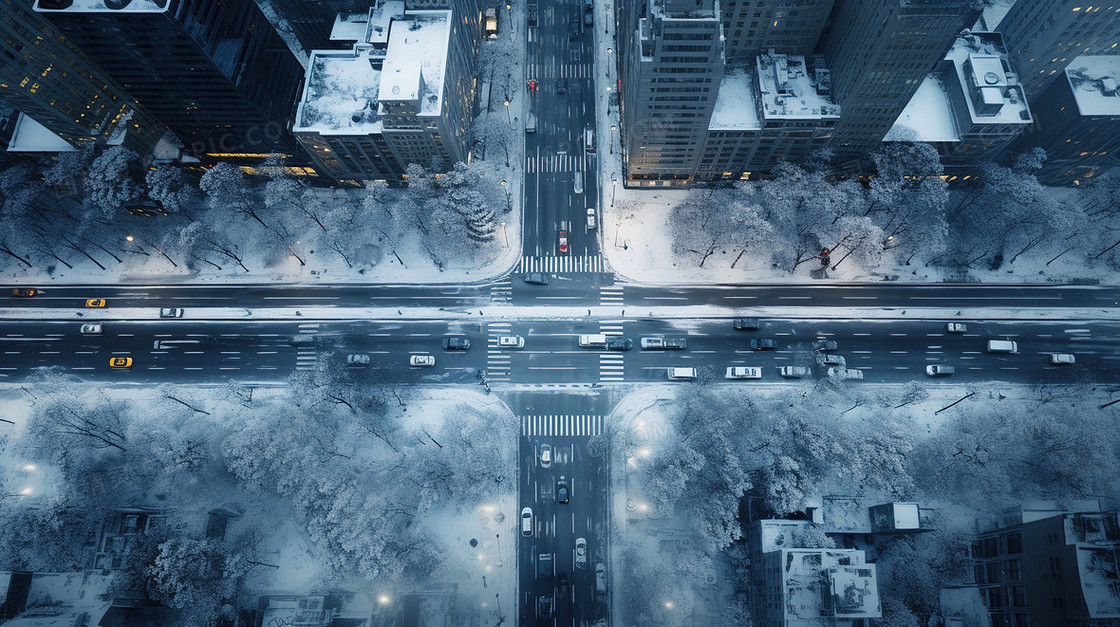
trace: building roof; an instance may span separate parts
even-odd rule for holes
[[[957,37],[945,58],[952,63],[956,77],[965,93],[970,96],[977,92],[985,106],[993,110],[998,108],[998,112],[991,116],[989,111],[978,112],[971,97],[964,98],[973,123],[1010,124],[1028,125],[1032,122],[1029,109],[1018,76],[1011,70],[1006,49],[1001,34],[992,32],[971,32]]]
[[[1109,55],[1105,56],[1083,56],[1073,59],[1064,71],[1071,88],[1080,113],[1085,116],[1120,116],[1120,92],[1117,87],[1120,82],[1120,56]]]
[[[761,128],[753,91],[751,87],[754,73],[744,68],[735,68],[722,77],[714,109],[709,124],[709,131],[732,130],[757,130]]]
[[[884,141],[918,141],[935,143],[942,142],[959,142],[960,138],[954,121],[948,94],[939,77],[930,73],[923,81],[888,133],[884,136]]]
[[[781,549],[780,554],[782,572],[781,576],[785,621],[786,625],[818,625],[832,624],[834,619],[879,618],[882,614],[877,585],[876,565],[865,563],[863,551],[854,549]]]
[[[388,0],[370,8],[367,18],[367,27],[364,36],[365,41],[377,47],[384,48],[388,43],[391,21],[403,17],[405,6],[402,0]]]
[[[805,56],[800,55],[762,54],[756,58],[756,67],[761,95],[763,118],[778,120],[837,120],[840,116],[840,107],[831,100],[828,70],[822,66],[811,69],[807,67]]]
[[[107,13],[162,13],[167,11],[169,6],[169,0],[36,0],[34,7],[39,12]]]
[[[378,113],[378,95],[382,72],[374,68],[369,56],[379,54],[367,48],[356,51],[334,51],[324,50],[311,52],[302,99],[298,107],[293,131],[311,131],[323,134],[340,134],[347,135],[376,133],[381,131],[382,123]]]
[[[394,20],[390,28],[388,48],[382,73],[379,97],[380,101],[419,101],[419,115],[437,115],[441,112],[444,75],[451,28],[451,12],[446,10],[409,11],[399,20]]]
[[[66,141],[27,115],[20,113],[7,148],[8,152],[45,152],[49,153],[62,152],[72,152],[78,150]]]
[[[336,15],[335,21],[330,34],[329,40],[333,42],[350,42],[357,43],[365,40],[366,31],[368,20],[368,14],[364,12],[341,12]]]

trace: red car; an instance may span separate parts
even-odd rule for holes
[[[561,253],[568,253],[568,246],[567,231],[560,231],[559,238],[559,249]]]

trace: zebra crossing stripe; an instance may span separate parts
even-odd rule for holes
[[[538,415],[521,417],[522,437],[573,436],[594,436],[602,433],[603,423],[603,416],[578,414],[572,415]]]

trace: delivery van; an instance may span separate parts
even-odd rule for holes
[[[987,352],[992,353],[1005,353],[1014,354],[1019,352],[1016,342],[1008,340],[989,340],[987,344]]]
[[[578,339],[578,345],[583,348],[606,348],[607,344],[607,336],[602,334],[588,334],[586,335],[580,335]]]

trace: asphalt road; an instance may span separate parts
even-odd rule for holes
[[[356,375],[387,383],[478,383],[481,371],[490,383],[560,385],[666,381],[667,367],[697,367],[705,379],[721,380],[727,366],[761,366],[764,370],[763,382],[782,382],[774,368],[784,365],[809,365],[815,356],[811,343],[819,337],[836,340],[849,368],[863,369],[868,382],[900,382],[925,378],[924,367],[929,364],[955,365],[958,373],[948,381],[1068,382],[1078,379],[1106,382],[1120,381],[1120,323],[970,322],[968,334],[947,335],[942,322],[917,320],[893,321],[763,319],[763,328],[756,332],[735,331],[729,319],[667,321],[648,319],[479,321],[464,323],[435,320],[398,321],[254,322],[180,320],[106,320],[101,336],[80,335],[81,322],[29,321],[0,323],[0,377],[15,381],[29,376],[37,367],[60,366],[89,380],[215,382],[234,378],[251,381],[281,381],[296,370],[344,364],[348,354],[368,354],[371,362],[367,368],[353,368]],[[578,347],[577,335],[599,333],[630,336],[636,347],[627,353]],[[688,349],[681,351],[644,351],[637,348],[641,336],[687,337]],[[983,352],[988,339],[1014,339],[1019,343],[1020,355],[996,355]],[[464,334],[473,342],[466,352],[441,350],[441,339],[448,334]],[[748,345],[751,337],[767,337],[777,341],[777,351],[752,351]],[[1050,353],[1074,353],[1078,363],[1071,367],[1049,366]],[[497,347],[498,335],[524,336],[526,345],[520,349]],[[409,367],[410,355],[435,354],[435,368]],[[110,357],[129,356],[135,361],[129,370],[109,369]],[[293,345],[294,336],[312,335],[310,344]]]

